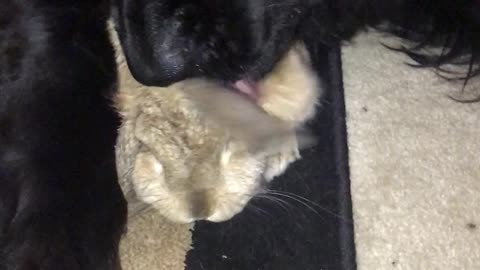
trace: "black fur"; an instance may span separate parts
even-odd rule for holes
[[[167,0],[163,1],[153,0],[117,0],[114,6],[117,29],[133,75],[141,82],[148,85],[166,85],[188,77],[206,75],[227,80],[235,80],[242,76],[248,76],[256,78],[270,70],[279,57],[289,48],[297,26],[304,12],[298,0],[283,0],[276,4],[271,1],[257,0],[248,1],[216,0]]]
[[[118,243],[126,221],[126,203],[117,182],[114,153],[114,146],[118,119],[110,103],[110,98],[116,86],[116,69],[112,50],[106,30],[106,23],[109,7],[109,3],[93,0],[3,0],[0,6],[0,270],[41,270],[120,269],[118,258]]]
[[[257,79],[269,71],[294,40],[303,39],[315,39],[331,46],[349,40],[361,30],[371,27],[405,38],[410,46],[394,48],[406,53],[423,67],[431,67],[445,71],[444,65],[452,63],[463,64],[472,67],[462,76],[465,80],[479,73],[478,65],[480,46],[480,1],[471,0],[268,0],[114,0],[117,29],[127,56],[127,61],[136,79],[147,85],[167,85],[190,76],[205,76],[228,81],[240,79]],[[424,51],[432,46],[442,48],[437,54]]]

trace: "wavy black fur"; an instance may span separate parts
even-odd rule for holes
[[[115,0],[116,25],[127,56],[127,61],[137,80],[148,85],[167,85],[190,76],[206,76],[228,81],[244,78],[257,79],[266,74],[295,39],[317,39],[331,46],[350,40],[357,32],[371,27],[401,37],[406,41],[404,46],[395,49],[405,53],[418,63],[418,67],[429,67],[448,72],[448,64],[465,65],[464,73],[456,76],[466,81],[479,74],[480,28],[480,1],[471,0],[276,0]],[[430,48],[438,48],[437,52],[430,52]]]
[[[317,9],[324,10],[325,15],[330,14],[330,10],[336,10],[335,14],[326,20],[334,22],[326,33],[330,36],[326,40],[335,42],[347,41],[360,30],[371,28],[402,38],[406,43],[402,46],[389,48],[406,54],[417,63],[411,67],[430,68],[435,69],[439,75],[448,80],[462,80],[465,86],[470,79],[480,74],[479,58],[480,50],[480,1],[470,0],[459,0],[455,1],[443,0],[401,0],[397,1],[367,0],[344,0],[340,1],[333,1],[329,9],[325,10],[325,2],[317,4],[310,14],[309,18],[311,26],[304,28],[315,32],[312,21],[318,20]],[[453,68],[452,64],[461,68]]]
[[[114,151],[118,120],[109,99],[116,87],[116,70],[112,47],[109,42],[106,27],[109,5],[103,1],[89,0],[2,0],[0,7],[0,270],[101,270],[119,269],[118,254],[118,243],[125,223],[126,203],[117,182]]]

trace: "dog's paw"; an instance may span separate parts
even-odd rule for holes
[[[31,210],[31,205],[17,212],[14,219],[10,222],[4,234],[0,233],[0,270],[7,270],[117,270],[121,269],[118,253],[118,242],[120,238],[120,234],[123,230],[123,222],[119,222],[110,216],[113,226],[111,226],[99,216],[89,215],[90,220],[79,218],[80,214],[73,215],[70,213],[69,218],[62,214],[62,210],[58,208],[51,209],[44,207],[39,210]]]
[[[42,240],[33,240],[29,239],[21,243],[11,243],[4,249],[4,253],[1,259],[0,265],[0,269],[11,270],[81,270],[80,264],[76,259],[73,253],[74,252],[64,245],[59,245],[58,241]],[[51,238],[56,238],[52,236]]]
[[[265,169],[263,174],[265,181],[270,181],[274,178],[284,173],[290,164],[299,159],[300,159],[300,153],[298,145],[297,137],[291,137],[288,141],[280,150],[277,154],[271,155],[266,158],[266,164]]]
[[[48,233],[44,237],[49,239],[30,239],[26,240],[22,243],[10,244],[2,251],[7,254],[0,255],[0,269],[5,270],[96,270],[121,270],[117,255],[108,257],[96,250],[94,255],[89,251],[84,253],[77,250],[76,243],[69,243],[68,241],[54,240],[56,237]]]

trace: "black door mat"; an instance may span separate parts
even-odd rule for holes
[[[217,224],[204,222],[195,223],[192,248],[187,254],[186,263],[186,270],[283,270],[352,270],[356,268],[348,164],[348,156],[340,49],[336,47],[332,49],[309,47],[317,73],[325,82],[325,93],[316,119],[311,124],[311,128],[319,138],[318,143],[314,148],[303,151],[301,160],[293,164],[282,177],[277,178],[270,188],[283,193],[270,200],[259,198],[252,201],[243,212],[227,222]]]

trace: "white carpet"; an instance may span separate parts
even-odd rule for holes
[[[348,124],[353,205],[356,234],[358,270],[405,269],[419,270],[454,269],[472,270],[480,267],[480,104],[461,104],[453,101],[445,95],[458,93],[460,85],[446,82],[429,70],[414,69],[402,64],[409,60],[403,55],[389,51],[379,44],[379,34],[362,34],[355,40],[354,44],[343,49],[344,77]],[[472,87],[480,88],[480,82],[475,82]]]

